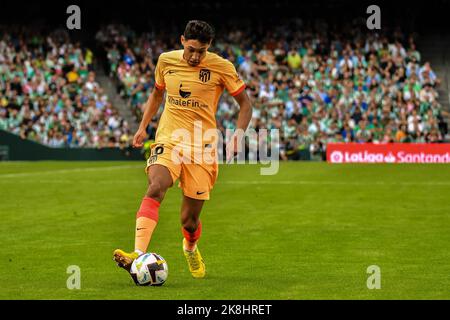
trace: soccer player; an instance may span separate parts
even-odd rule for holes
[[[135,249],[131,254],[119,249],[114,251],[114,259],[118,265],[129,272],[133,261],[140,255],[146,252],[151,238],[158,221],[158,211],[167,191],[178,178],[183,194],[181,213],[182,233],[184,237],[182,247],[191,273],[194,278],[204,278],[206,270],[204,262],[197,246],[202,230],[200,214],[204,201],[209,200],[211,191],[218,175],[217,161],[198,161],[198,155],[210,154],[214,156],[217,149],[217,139],[196,139],[194,135],[200,133],[202,137],[211,136],[205,133],[216,129],[215,115],[219,99],[224,89],[232,95],[240,107],[236,128],[236,132],[246,130],[251,119],[252,111],[250,100],[245,90],[245,85],[231,62],[215,54],[208,51],[215,34],[214,29],[204,21],[195,20],[189,21],[181,38],[181,43],[184,49],[167,52],[160,55],[155,70],[155,87],[146,103],[142,120],[133,141],[133,147],[142,147],[144,141],[147,136],[146,129],[149,123],[158,110],[166,93],[164,110],[159,121],[155,142],[151,147],[151,155],[147,161],[146,172],[148,176],[148,188],[136,216]],[[236,133],[226,147],[226,156],[229,161],[237,153],[238,137]],[[180,139],[180,133],[189,133],[192,139]],[[182,152],[177,149],[181,145]]]

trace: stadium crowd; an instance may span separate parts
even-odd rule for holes
[[[322,156],[328,142],[443,142],[448,130],[444,119],[449,116],[439,103],[436,89],[440,83],[429,62],[423,60],[416,46],[416,35],[405,35],[399,28],[380,32],[370,31],[353,23],[335,28],[321,21],[310,24],[297,19],[286,21],[281,25],[268,25],[232,21],[228,24],[221,25],[211,50],[232,61],[246,83],[254,108],[251,127],[258,131],[262,128],[281,130],[281,158],[286,159],[300,159],[304,150]],[[71,41],[65,31],[46,33],[18,27],[11,31],[3,27],[0,31],[0,128],[53,147],[93,147],[120,146],[128,141],[131,133],[128,124],[108,100],[107,96],[96,80],[93,52],[79,43]],[[138,121],[142,114],[142,107],[154,85],[154,70],[159,55],[164,51],[181,48],[178,39],[183,30],[155,28],[145,32],[137,32],[128,26],[111,24],[103,26],[94,36],[106,61],[107,73],[118,82],[118,91],[128,102]],[[220,130],[234,129],[239,107],[228,94],[224,94],[218,104],[217,123]],[[150,138],[154,137],[161,109],[149,127]]]
[[[446,113],[438,102],[436,88],[440,83],[429,62],[423,61],[416,47],[416,35],[405,35],[399,28],[378,33],[350,24],[335,30],[322,21],[310,26],[298,19],[275,26],[237,24],[236,21],[221,27],[211,50],[232,61],[246,83],[253,102],[254,114],[251,125],[256,130],[262,128],[279,129],[281,134],[281,155],[283,159],[298,159],[302,154],[301,150],[308,150],[313,154],[323,155],[328,142],[442,142],[447,134]],[[142,107],[154,85],[153,74],[158,55],[167,50],[180,48],[179,39],[182,30],[138,32],[124,25],[109,25],[101,28],[95,37],[103,46],[108,62],[108,73],[119,80],[118,90],[128,101],[138,120],[142,111]],[[226,93],[219,102],[216,124],[223,131],[236,125],[238,106]],[[154,134],[157,122],[156,116],[149,129],[150,135]]]
[[[30,139],[52,147],[118,147],[127,142],[130,134],[127,123],[120,116],[118,112],[111,104],[97,81],[93,66],[94,58],[93,53],[90,49],[82,47],[78,42],[71,42],[67,32],[63,30],[47,33],[25,27],[0,27],[0,128],[19,135],[23,138]]]

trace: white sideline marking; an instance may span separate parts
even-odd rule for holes
[[[226,181],[221,183],[226,184],[253,184],[257,185],[261,184],[288,185],[407,185],[450,185],[450,181],[426,182],[400,182],[394,181],[390,182],[382,181],[369,181],[365,182],[357,181],[322,181],[300,180],[292,181],[288,180],[274,181],[259,181],[256,180],[252,181]],[[217,183],[220,184],[220,182]]]
[[[357,186],[359,185],[363,186],[372,185],[392,185],[417,186],[428,185],[432,186],[435,185],[439,185],[450,186],[450,181],[423,182],[418,181],[416,182],[400,182],[394,181],[390,182],[384,181],[313,181],[309,180],[297,181],[288,181],[290,180],[282,181],[260,181],[256,180],[254,181],[231,181],[217,182],[217,184],[239,184],[243,185],[250,184],[258,184],[291,185],[343,185],[341,186],[349,185],[353,185]]]
[[[24,177],[40,175],[44,174],[65,173],[82,172],[103,171],[107,171],[120,169],[141,168],[144,170],[145,164],[141,165],[124,165],[118,166],[98,167],[94,167],[80,168],[70,169],[52,170],[32,172],[18,173],[4,174],[0,174],[0,178],[9,178]]]
[[[407,182],[391,181],[393,182],[379,181],[325,181],[303,180],[236,180],[222,181],[218,180],[216,184],[237,185],[343,185],[341,186],[350,185],[393,185],[416,186],[431,186],[438,185],[445,186],[450,185],[450,181],[443,181],[429,182],[423,181]],[[36,176],[40,175],[82,172],[87,172],[108,171],[122,169],[135,169],[139,168],[144,169],[144,165],[138,164],[140,165],[127,165],[100,167],[94,167],[67,169],[41,171],[20,173],[0,174],[0,182],[19,182],[18,180],[12,181],[4,181],[1,178],[14,178]],[[101,181],[80,179],[77,176],[77,179],[36,179],[32,182],[47,183],[64,184],[77,182],[78,183],[107,184],[145,184],[147,179],[138,180],[102,180]]]
[[[334,186],[332,185],[349,186],[368,186],[372,185],[387,186],[450,186],[450,181],[422,182],[402,182],[370,181],[365,182],[357,181],[350,182],[340,181],[314,181],[310,180],[296,181],[283,180],[279,181],[260,181],[256,180],[250,181],[241,180],[239,181],[220,181],[216,182],[216,185],[325,185]],[[147,181],[145,178],[137,180],[133,179],[127,180],[122,179],[112,180],[90,180],[75,178],[77,179],[38,179],[33,180],[34,183],[57,184],[74,184],[72,183],[104,185],[133,184],[146,185]],[[18,183],[29,182],[29,180],[19,180],[0,180],[0,183]]]

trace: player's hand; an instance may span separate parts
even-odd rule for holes
[[[233,134],[233,135],[228,143],[227,142],[226,149],[226,162],[229,163],[236,155],[238,151],[238,136],[235,134]]]
[[[147,133],[145,129],[142,129],[140,127],[134,136],[133,141],[133,147],[137,148],[141,148],[146,137],[147,137]]]

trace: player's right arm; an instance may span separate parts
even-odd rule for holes
[[[146,129],[151,120],[157,112],[162,102],[164,94],[164,89],[159,89],[156,85],[154,89],[148,99],[144,107],[144,113],[138,129],[134,136],[133,143],[133,147],[139,148],[143,146],[144,141],[147,136],[147,132]]]
[[[151,120],[157,112],[162,102],[164,94],[165,88],[165,84],[163,74],[164,63],[160,56],[157,64],[155,70],[155,86],[146,103],[144,106],[144,113],[139,128],[134,137],[133,142],[133,147],[139,148],[143,146],[143,143],[147,135],[146,129]]]

